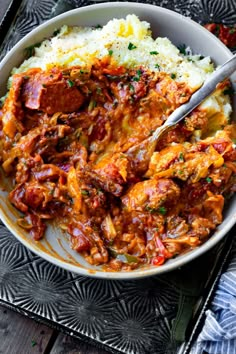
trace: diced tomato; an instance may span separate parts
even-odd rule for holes
[[[159,256],[155,256],[152,260],[152,264],[155,266],[159,266],[162,265],[165,261],[165,257],[162,255],[157,255]]]
[[[89,250],[91,248],[89,240],[83,235],[79,235],[81,236],[71,238],[72,248],[77,251],[80,252]]]

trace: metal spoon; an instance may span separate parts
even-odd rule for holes
[[[236,54],[234,56],[216,69],[196,92],[191,96],[190,100],[186,103],[177,108],[167,119],[164,124],[156,129],[151,136],[144,140],[140,143],[129,148],[126,153],[132,160],[135,165],[137,165],[139,171],[144,171],[148,166],[149,161],[158,141],[164,132],[166,132],[172,127],[178,123],[184,118],[196,107],[215,90],[217,84],[221,82],[225,79],[229,77],[236,69]]]

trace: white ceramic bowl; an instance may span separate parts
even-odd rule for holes
[[[195,53],[200,53],[205,56],[210,56],[216,64],[221,64],[232,56],[231,52],[213,35],[201,26],[191,20],[180,15],[172,11],[159,7],[140,3],[116,2],[112,3],[106,3],[84,7],[67,12],[46,22],[34,30],[19,42],[6,56],[0,64],[0,97],[6,93],[6,82],[12,68],[19,65],[24,59],[24,48],[41,41],[46,38],[52,35],[55,29],[59,28],[65,24],[70,25],[91,26],[99,24],[103,25],[113,18],[122,18],[129,14],[136,14],[141,20],[145,20],[151,23],[151,27],[154,37],[159,36],[167,37],[177,46],[183,44],[189,45]],[[8,201],[7,192],[0,190],[0,217],[9,230],[27,247],[35,253],[55,264],[68,270],[84,275],[102,278],[121,279],[136,278],[160,274],[174,269],[180,267],[209,250],[219,242],[227,233],[236,221],[236,196],[230,203],[225,212],[223,223],[217,229],[217,230],[207,242],[191,252],[168,261],[163,265],[159,267],[149,267],[128,272],[104,272],[98,267],[91,266],[76,252],[70,249],[68,241],[60,231],[52,226],[48,227],[46,235],[42,241],[37,242],[31,239],[27,232],[18,226],[16,221],[19,214]],[[231,81],[236,80],[235,74]],[[234,107],[234,115],[236,110]]]

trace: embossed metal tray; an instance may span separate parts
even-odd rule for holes
[[[0,299],[1,303],[37,320],[47,323],[65,332],[96,344],[101,347],[112,352],[132,354],[167,354],[176,353],[184,348],[186,353],[191,344],[192,330],[199,322],[215,283],[221,272],[223,260],[226,261],[231,245],[230,234],[223,242],[210,252],[181,269],[163,276],[148,278],[139,280],[125,281],[98,280],[79,276],[70,272],[58,268],[30,252],[0,223]],[[58,14],[76,7],[93,4],[97,1],[73,0],[23,0],[15,18],[1,45],[1,58],[22,37],[40,23]],[[203,0],[155,0],[147,2],[174,10],[192,18],[201,23],[215,21],[231,25],[236,23],[236,6],[234,0],[215,1]],[[179,348],[184,341],[188,342],[183,348]],[[17,0],[10,3],[12,7],[15,3],[20,4]]]

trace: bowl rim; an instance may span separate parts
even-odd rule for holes
[[[8,229],[20,242],[34,253],[57,266],[72,272],[85,276],[97,278],[118,280],[119,279],[123,280],[140,278],[158,275],[175,270],[189,263],[211,249],[223,239],[236,222],[236,214],[224,225],[223,229],[216,229],[213,238],[209,238],[206,242],[199,247],[185,254],[173,259],[171,263],[166,263],[159,267],[141,268],[131,271],[114,272],[98,270],[93,271],[84,267],[85,266],[80,267],[54,257],[39,249],[35,246],[27,241],[24,237],[20,236],[19,230],[11,221],[4,211],[2,205],[0,205],[0,217],[2,221]],[[216,37],[195,21],[172,10],[150,4],[126,2],[105,2],[107,3],[102,3],[85,6],[68,11],[46,21],[34,29],[21,39],[6,55],[0,63],[0,71],[9,60],[27,40],[32,39],[36,33],[40,33],[44,29],[45,29],[53,23],[60,22],[74,14],[78,14],[79,17],[85,12],[93,11],[100,8],[107,8],[114,7],[121,8],[128,7],[136,9],[144,9],[157,10],[161,13],[167,13],[174,18],[177,17],[181,18],[186,23],[190,23],[194,28],[194,26],[199,30],[206,31],[205,35],[213,38],[218,44],[229,58],[233,56],[232,52]]]

